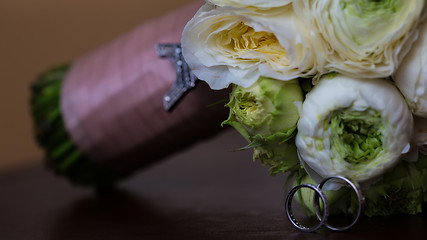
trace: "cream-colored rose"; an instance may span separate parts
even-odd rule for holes
[[[183,30],[182,41],[183,54],[193,72],[198,78],[207,82],[213,90],[225,88],[231,83],[246,87],[251,86],[261,75],[281,80],[288,80],[311,75],[317,73],[314,56],[314,51],[307,40],[309,33],[295,15],[292,6],[286,6],[278,9],[266,10],[261,14],[245,9],[226,7],[218,7],[207,3],[196,14]]]
[[[313,34],[320,34],[324,46],[315,50],[320,53],[326,55],[327,61],[324,71],[335,71],[356,77],[361,76],[371,78],[388,77],[394,73],[403,58],[409,50],[411,45],[416,38],[417,28],[424,6],[424,0],[393,0],[383,1],[361,0],[300,0],[293,3],[297,11],[302,18],[307,19],[307,23],[313,30]]]
[[[294,1],[295,0],[280,0],[282,1],[276,0],[207,0],[207,2],[209,2],[215,5],[223,7],[226,6],[236,7],[243,8],[256,8],[265,9],[284,6]]]
[[[426,118],[427,116],[427,22],[420,25],[420,34],[417,40],[408,54],[403,60],[393,77],[394,80],[397,86],[405,97],[408,104],[412,112],[416,115]]]

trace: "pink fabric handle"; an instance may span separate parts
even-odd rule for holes
[[[62,91],[61,106],[66,126],[72,138],[82,152],[95,161],[118,171],[130,171],[156,161],[199,140],[210,136],[219,131],[221,121],[227,117],[227,111],[222,105],[211,107],[207,106],[222,99],[227,99],[227,91],[212,91],[203,82],[199,82],[195,89],[188,93],[171,114],[163,110],[162,99],[164,94],[168,92],[176,78],[175,67],[169,59],[160,59],[154,50],[157,43],[179,43],[183,28],[203,3],[197,2],[172,12],[158,19],[146,23],[138,27],[133,31],[75,61],[66,78]]]

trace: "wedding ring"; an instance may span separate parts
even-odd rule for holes
[[[354,182],[353,182],[346,178],[341,176],[333,176],[326,178],[321,182],[320,182],[317,187],[321,192],[321,190],[326,183],[331,180],[337,179],[343,181],[349,185],[354,191],[355,192],[358,199],[358,210],[356,214],[356,216],[352,223],[346,226],[342,227],[336,227],[332,226],[325,221],[323,223],[328,229],[336,231],[344,231],[349,229],[355,225],[358,221],[363,213],[365,205],[365,199],[362,193],[358,184]],[[322,212],[322,217],[320,216],[319,209],[319,199],[315,194],[313,201],[314,208],[316,215],[319,220],[325,220],[323,215],[325,214],[323,213]],[[326,202],[323,200],[322,198],[322,202]]]
[[[326,196],[325,195],[320,189],[320,188],[315,186],[311,184],[302,184],[293,188],[289,193],[286,199],[285,206],[286,213],[287,217],[292,224],[294,226],[304,232],[313,232],[320,228],[327,221],[329,214],[329,207]],[[312,227],[306,227],[299,223],[296,219],[293,214],[292,207],[292,201],[295,194],[300,188],[307,188],[311,189],[315,192],[314,196],[317,200],[318,202],[319,196],[323,204],[323,210],[320,218],[320,213],[316,212],[316,215],[319,221],[320,222],[316,225]]]

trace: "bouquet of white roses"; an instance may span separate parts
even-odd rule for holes
[[[231,125],[249,141],[248,147],[254,149],[254,158],[269,166],[272,174],[289,172],[298,174],[297,182],[318,182],[330,176],[343,176],[351,179],[360,185],[366,198],[366,214],[370,216],[402,213],[419,214],[427,200],[427,156],[424,148],[427,144],[427,52],[427,24],[424,20],[425,0],[395,0],[381,1],[359,0],[208,0],[185,27],[182,37],[183,54],[193,72],[198,78],[207,82],[212,89],[221,89],[233,85],[229,103],[230,115],[224,123]]]

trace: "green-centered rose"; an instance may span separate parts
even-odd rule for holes
[[[301,18],[306,20],[314,36],[321,35],[312,39],[322,42],[323,47],[316,48],[317,53],[326,59],[324,72],[334,71],[357,77],[362,76],[370,78],[388,77],[394,73],[403,58],[409,50],[417,35],[417,28],[424,6],[424,0],[302,0],[294,2],[295,8]]]
[[[308,93],[303,105],[301,117],[298,123],[298,133],[296,139],[297,146],[308,173],[317,181],[322,178],[338,175],[348,177],[359,182],[364,182],[380,176],[399,162],[402,152],[409,151],[409,144],[412,134],[413,122],[412,115],[403,98],[394,85],[383,79],[371,79],[353,78],[338,74],[333,76],[326,76]]]
[[[248,88],[244,88],[240,86],[234,85],[229,102],[226,106],[230,108],[229,118],[224,123],[232,126],[250,143],[249,147],[254,147],[254,159],[260,160],[264,164],[270,165],[272,174],[280,172],[284,172],[298,165],[298,159],[296,153],[296,149],[293,141],[286,142],[294,136],[299,116],[298,105],[302,105],[303,95],[297,80],[285,81],[279,81],[271,78],[261,77],[255,84]]]

